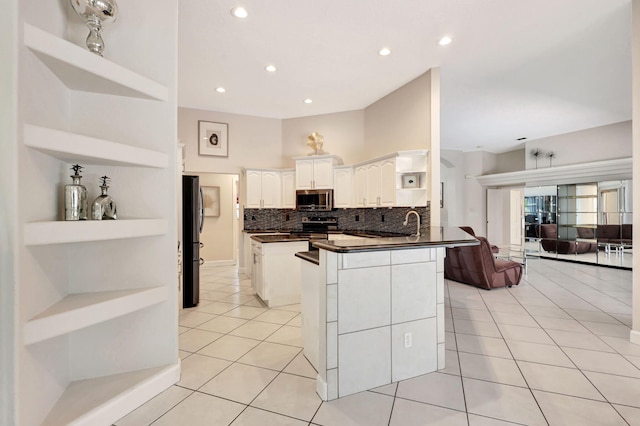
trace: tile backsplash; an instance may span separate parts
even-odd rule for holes
[[[430,222],[430,206],[413,208],[405,207],[381,208],[356,208],[338,209],[328,212],[304,212],[288,209],[244,209],[244,230],[265,230],[302,231],[302,217],[337,217],[338,230],[396,232],[400,233],[415,232],[415,217],[410,217],[408,226],[402,226],[406,213],[414,209],[420,214],[422,227],[428,227]]]

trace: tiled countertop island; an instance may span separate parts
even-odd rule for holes
[[[477,240],[457,228],[430,228],[421,237],[403,237],[331,240],[313,243],[319,249],[319,263],[315,263],[312,256],[301,256],[303,335],[305,354],[317,371],[317,391],[323,400],[331,400],[444,368],[444,281],[443,262],[446,247],[477,244]]]

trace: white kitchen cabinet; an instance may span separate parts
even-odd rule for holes
[[[291,241],[263,243],[252,239],[252,286],[258,295],[265,303],[269,307],[283,306],[300,302],[301,288],[301,272],[295,253],[308,250],[308,241]]]
[[[379,204],[381,206],[392,206],[396,205],[396,165],[395,158],[390,158],[380,162],[379,167],[380,165]]]
[[[338,166],[334,168],[334,208],[348,208],[353,206],[353,192],[354,187],[353,178],[353,167],[349,166]]]
[[[354,198],[356,207],[367,207],[366,199],[367,201],[367,166],[365,165],[355,167],[354,176]]]
[[[366,166],[366,207],[375,207],[394,206],[395,202],[396,177],[395,174],[395,160],[392,158],[371,163]]]
[[[379,201],[380,193],[380,180],[381,176],[380,171],[380,164],[376,162],[376,163],[369,164],[366,168],[366,207],[376,207],[380,205]]]
[[[395,159],[396,188],[395,193],[396,198],[395,203],[398,206],[407,206],[411,207],[420,206],[426,206],[429,199],[429,187],[428,182],[429,178],[428,169],[428,151],[420,150],[418,151],[407,151],[401,152]]]
[[[319,155],[312,158],[304,157],[293,158],[296,162],[296,189],[333,189],[334,185],[333,178],[333,166],[342,163],[339,157],[332,155]]]
[[[246,208],[280,208],[282,205],[282,191],[281,172],[278,170],[252,169],[246,169]]]
[[[354,167],[353,185],[355,206],[360,207],[426,206],[428,199],[428,186],[427,159],[428,151],[424,150],[416,151],[400,151],[385,157],[359,164]],[[414,182],[412,185],[408,181]]]
[[[6,297],[16,296],[14,320],[6,328],[15,346],[15,372],[6,376],[12,381],[12,396],[2,400],[22,425],[81,425],[112,424],[180,379],[177,337],[176,184],[176,49],[152,50],[119,37],[109,38],[103,58],[65,39],[85,39],[86,31],[67,3],[20,0],[14,26],[17,31],[15,97],[15,139],[2,142],[13,145],[14,158],[8,161],[7,175],[15,185],[15,197],[5,200],[18,214],[7,213],[13,229],[17,229],[12,263],[15,267],[14,281],[7,283]],[[111,179],[111,190],[118,207],[118,221],[64,221],[60,188],[69,183],[69,167],[77,163],[84,166],[82,183],[87,187],[89,204],[99,195],[98,178],[107,174]],[[126,10],[132,21],[123,20],[118,29],[126,32],[134,29],[156,34],[158,45],[176,47],[176,0],[156,5],[149,0],[140,0]],[[144,13],[153,6],[153,16]]]
[[[293,209],[296,207],[295,189],[295,170],[284,170],[281,172],[282,180],[282,208]]]

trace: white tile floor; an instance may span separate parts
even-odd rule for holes
[[[180,315],[180,355],[182,359],[182,377],[180,382],[116,423],[120,426],[131,425],[277,425],[398,425],[402,426],[421,425],[640,425],[640,347],[629,343],[631,316],[631,271],[621,270],[540,259],[530,263],[528,273],[517,287],[487,291],[453,282],[446,282],[447,366],[443,370],[323,404],[315,392],[315,372],[302,355],[300,305],[266,309],[252,293],[249,281],[232,267],[202,267],[201,303],[197,308],[186,310]]]

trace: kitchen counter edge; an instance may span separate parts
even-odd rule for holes
[[[478,240],[458,228],[450,227],[430,227],[424,235],[418,236],[389,237],[371,238],[355,240],[319,241],[313,243],[313,247],[339,253],[362,252],[388,250],[398,250],[411,248],[434,247],[453,247],[475,245],[479,244]]]

